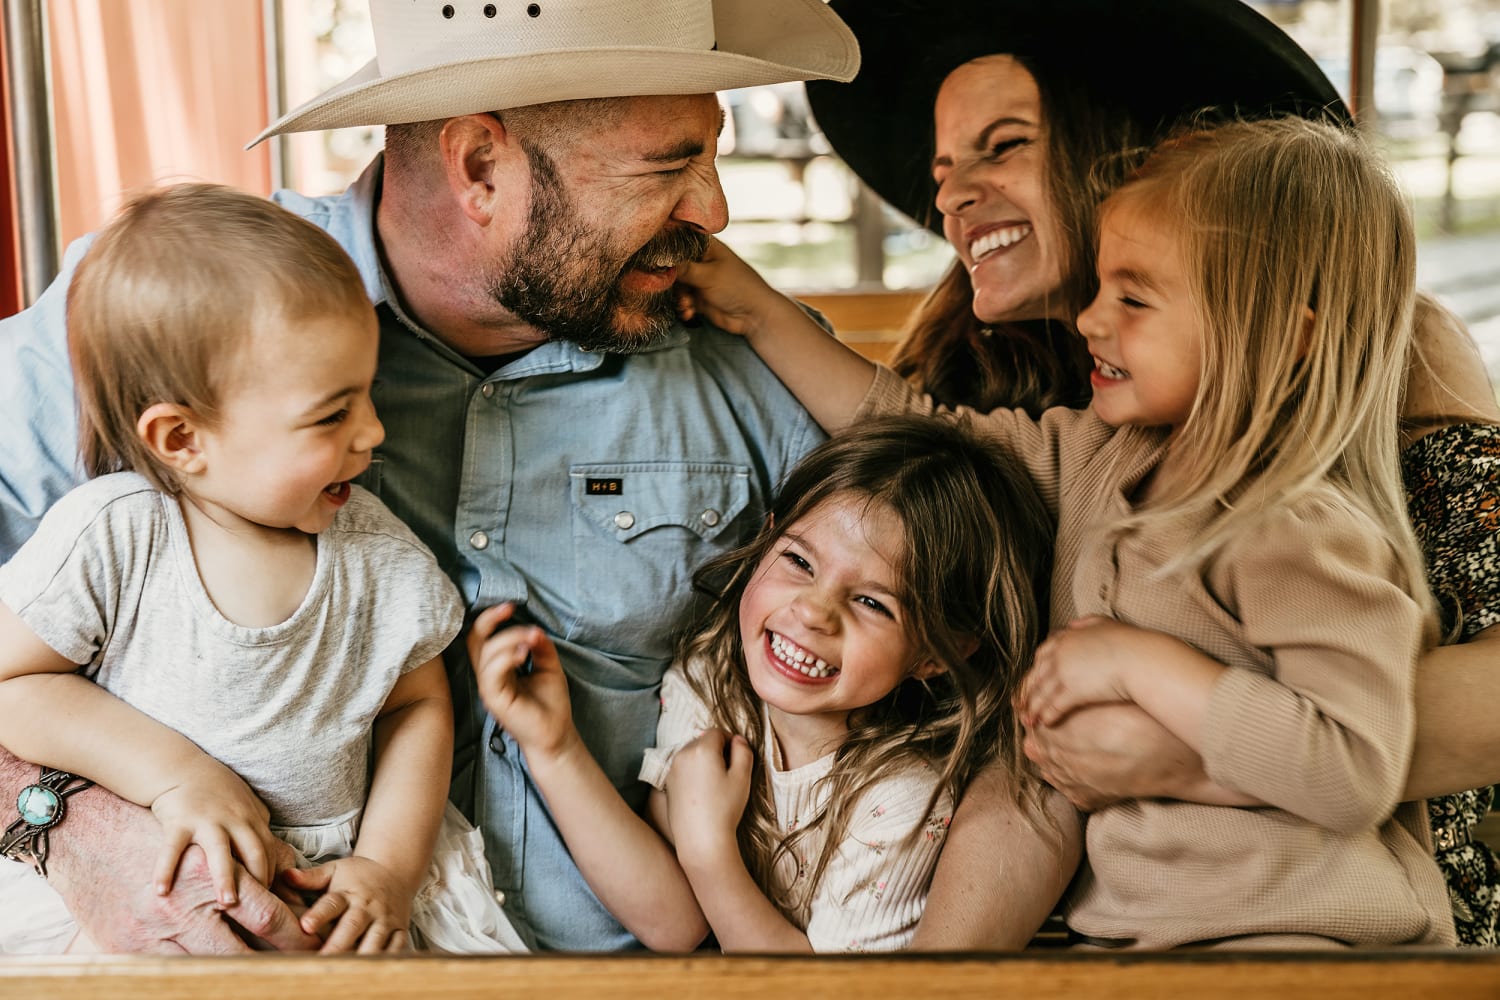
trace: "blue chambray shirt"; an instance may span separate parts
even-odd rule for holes
[[[373,230],[382,162],[378,158],[344,194],[316,199],[279,191],[274,200],[326,229],[346,248],[360,270],[380,321],[380,361],[373,397],[387,436],[362,482],[422,537],[475,611],[503,601],[518,602],[518,620],[541,625],[559,647],[578,728],[600,764],[632,806],[641,809],[647,789],[637,779],[643,750],[654,742],[659,686],[677,636],[696,607],[690,576],[708,558],[746,540],[762,522],[774,485],[824,435],[743,341],[715,329],[674,329],[659,348],[635,356],[589,353],[568,342],[547,342],[488,376],[405,317],[383,274]],[[541,948],[597,950],[636,945],[597,901],[573,865],[515,749],[479,704],[461,641],[447,655],[457,723],[452,798],[482,829],[495,882],[518,929]],[[62,273],[33,308],[0,323],[0,519],[0,553],[8,558],[52,502],[77,482],[74,420],[63,311],[66,284],[89,241],[70,246]]]

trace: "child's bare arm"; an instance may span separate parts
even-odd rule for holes
[[[771,288],[754,270],[719,241],[714,239],[704,259],[687,267],[678,285],[691,291],[691,305],[684,312],[699,312],[720,328],[742,336],[825,430],[836,431],[850,423],[874,378],[875,366],[825,331],[792,300]]]
[[[326,890],[302,918],[303,930],[316,934],[331,926],[323,951],[402,951],[408,946],[411,902],[426,875],[446,802],[452,753],[453,720],[450,694],[442,659],[437,657],[403,675],[393,688],[374,724],[374,763],[371,786],[353,856],[288,876],[297,888]]]
[[[670,844],[629,807],[592,756],[573,723],[565,678],[554,645],[533,625],[494,630],[510,615],[509,605],[485,610],[475,621],[469,640],[470,658],[476,672],[480,694],[490,712],[520,745],[534,780],[581,873],[605,907],[646,946],[657,951],[690,951],[701,942],[709,929]],[[530,660],[532,672],[522,675],[520,667]]]
[[[761,891],[746,867],[736,839],[736,830],[748,799],[753,751],[743,738],[710,729],[677,752],[668,774],[666,795],[672,833],[678,857],[721,948],[727,952],[809,952],[813,949],[807,934],[788,920]]]
[[[3,744],[19,757],[87,777],[132,803],[152,807],[166,835],[152,880],[158,894],[170,891],[180,856],[192,842],[204,848],[222,905],[236,903],[235,857],[262,885],[270,881],[277,845],[269,829],[267,808],[239,777],[182,736],[75,673],[77,666],[50,648],[8,607],[0,603],[0,718],[4,718]]]

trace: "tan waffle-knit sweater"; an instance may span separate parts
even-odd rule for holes
[[[1262,530],[1227,547],[1200,575],[1155,579],[1155,572],[1193,540],[1201,524],[1186,523],[1120,538],[1105,529],[1131,509],[1128,497],[1164,456],[1164,436],[1156,431],[1106,426],[1092,411],[1053,409],[1036,422],[1021,411],[959,412],[974,429],[1002,439],[1026,466],[1059,521],[1051,616],[1054,627],[1092,613],[1176,636],[1229,668],[1215,686],[1205,722],[1204,765],[1212,780],[1270,804],[1259,809],[1210,806],[1171,800],[1131,800],[1091,814],[1086,825],[1086,860],[1065,904],[1069,926],[1092,939],[1149,948],[1165,948],[1245,935],[1310,933],[1354,945],[1452,944],[1455,936],[1444,885],[1431,853],[1422,804],[1398,802],[1410,761],[1414,727],[1413,684],[1421,631],[1420,609],[1400,585],[1395,555],[1376,524],[1331,486],[1288,506],[1266,510]],[[935,410],[895,374],[882,368],[859,415]]]

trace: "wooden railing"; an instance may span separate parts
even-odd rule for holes
[[[860,1000],[891,997],[1081,1000],[1157,997],[1299,1000],[1367,1000],[1371,997],[1397,997],[1408,1000],[1491,1000],[1500,994],[1500,952],[1456,951],[1431,953],[1203,954],[1123,956],[1067,953],[881,957],[577,956],[334,958],[283,956],[227,958],[96,957],[69,959],[0,958],[0,997],[33,1000],[148,1000],[306,998],[440,998],[444,1000],[607,998],[787,997],[797,1000]]]
[[[865,356],[878,361],[886,361],[907,318],[925,296],[925,291],[878,291],[874,292],[838,292],[809,294],[795,293],[798,299],[819,310],[829,319],[840,338]]]

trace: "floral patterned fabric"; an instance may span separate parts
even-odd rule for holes
[[[1500,552],[1497,548],[1497,531],[1500,527],[1500,490],[1492,471],[1500,465],[1500,427],[1462,423],[1433,432],[1408,447],[1401,457],[1409,510],[1426,561],[1430,585],[1438,601],[1443,634],[1459,642],[1500,621]],[[1473,828],[1493,806],[1495,788],[1488,787],[1430,799],[1428,807],[1437,861],[1447,881],[1459,939],[1463,945],[1489,947],[1500,945],[1500,858],[1490,846],[1472,838]]]

